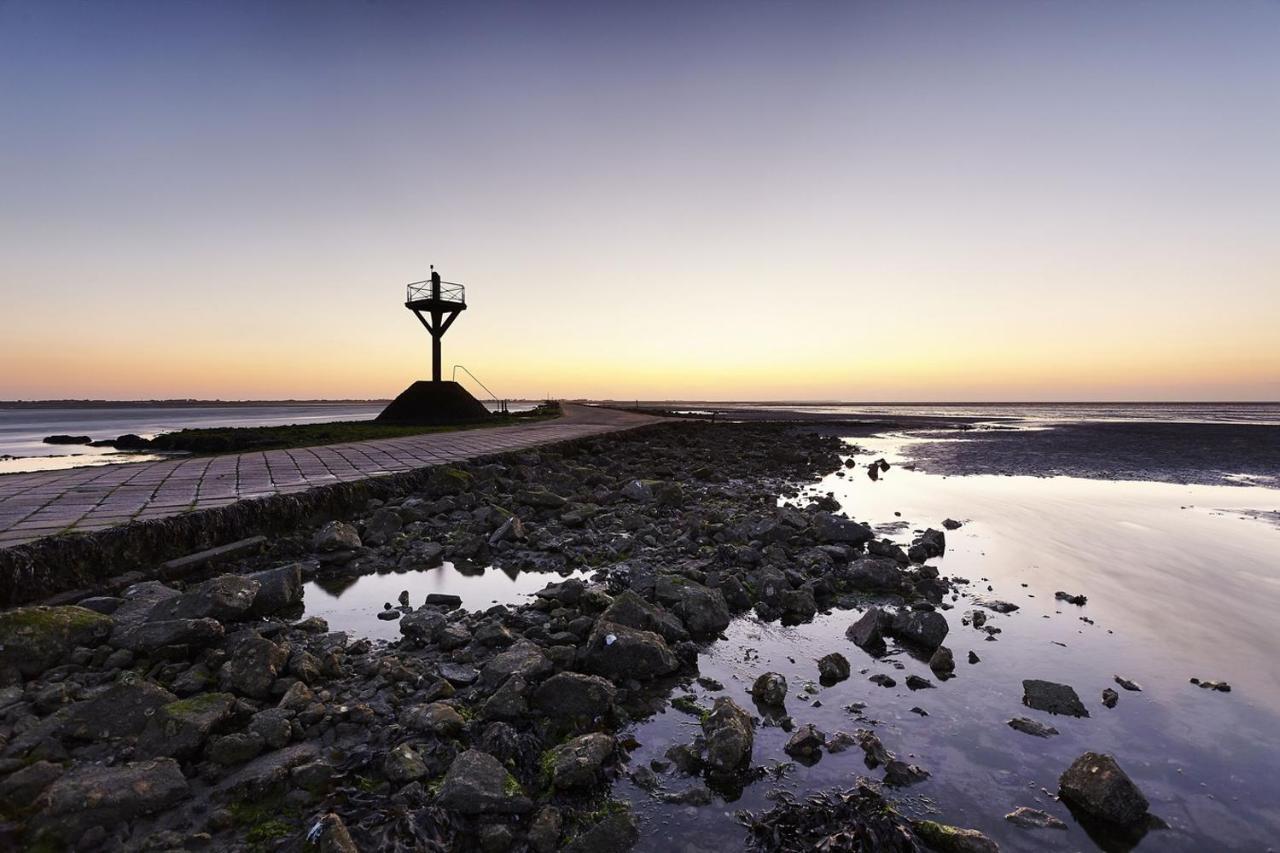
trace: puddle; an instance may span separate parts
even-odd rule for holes
[[[549,572],[522,572],[497,568],[462,568],[446,562],[437,568],[350,577],[321,577],[308,582],[304,589],[305,615],[325,618],[332,630],[375,639],[395,640],[401,637],[398,620],[389,621],[376,618],[386,602],[396,606],[401,592],[407,590],[410,604],[416,607],[423,604],[427,595],[433,593],[458,595],[462,600],[462,607],[469,610],[484,610],[496,604],[517,605],[528,601],[529,596],[551,584],[570,577],[587,578],[590,572],[577,572],[565,575]]]

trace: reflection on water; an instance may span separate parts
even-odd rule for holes
[[[1264,850],[1280,830],[1280,738],[1280,669],[1273,652],[1280,631],[1280,528],[1237,512],[1280,507],[1280,490],[1026,477],[939,477],[903,469],[902,439],[857,439],[867,452],[858,462],[885,457],[894,466],[873,483],[862,466],[827,478],[815,492],[833,491],[851,516],[873,522],[892,520],[897,510],[911,526],[889,535],[905,545],[915,530],[953,517],[966,523],[947,535],[948,553],[935,563],[944,574],[970,579],[969,591],[947,614],[958,677],[942,682],[919,661],[900,653],[876,661],[843,637],[856,612],[836,612],[792,629],[741,619],[700,658],[701,672],[723,682],[734,701],[755,712],[747,691],[754,677],[769,670],[785,673],[791,683],[787,709],[797,725],[812,723],[827,734],[870,726],[845,707],[859,702],[887,748],[931,771],[931,778],[897,796],[905,811],[983,830],[1007,850],[1089,850],[1097,847],[1054,797],[1058,775],[1084,750],[1112,752],[1172,829],[1151,833],[1136,846],[1140,850]],[[867,771],[856,748],[748,786],[739,801],[698,808],[661,804],[626,781],[617,790],[634,802],[648,824],[638,850],[739,850],[743,834],[731,816],[737,809],[766,810],[769,790],[781,786],[794,792],[844,786]],[[672,745],[693,740],[698,720],[670,709],[638,727],[633,767],[659,757]],[[1089,719],[1053,717],[1022,707],[1022,679],[1041,678],[1073,685],[1091,712]],[[975,596],[994,595],[1021,606],[1014,614],[987,614],[1002,631],[995,642],[960,621]],[[807,682],[817,687],[816,658],[834,650],[847,656],[853,667],[852,679],[798,699]],[[1070,824],[1067,831],[1016,829],[1002,818],[1019,805],[1046,810]],[[782,749],[789,735],[777,728],[757,729],[755,764],[788,761]],[[1012,731],[1005,721],[1025,715],[1054,725],[1062,734],[1045,740]],[[1099,695],[1119,675],[1140,683],[1143,692],[1121,691],[1118,707],[1105,709]],[[1188,683],[1192,676],[1231,682],[1231,694],[1202,690]],[[1089,596],[1084,608],[1054,601],[1057,590]],[[936,687],[912,692],[904,686],[909,673],[928,678]],[[874,673],[891,674],[898,686],[886,689],[866,681]],[[665,776],[670,790],[693,782]],[[716,696],[695,685],[701,705]],[[966,663],[970,650],[981,662]]]
[[[306,616],[318,616],[327,620],[331,629],[374,639],[397,639],[401,636],[397,621],[386,621],[376,618],[386,602],[397,607],[400,593],[408,590],[410,604],[415,607],[423,604],[428,594],[437,593],[457,595],[462,599],[462,607],[469,610],[483,610],[496,604],[517,605],[528,601],[528,597],[553,582],[559,582],[568,577],[587,577],[589,573],[579,571],[565,576],[552,573],[522,572],[494,567],[465,567],[446,562],[435,568],[395,573],[321,577],[306,583],[304,591],[304,603]]]

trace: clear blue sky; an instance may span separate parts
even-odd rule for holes
[[[472,305],[445,339],[446,363],[463,362],[502,395],[737,398],[954,399],[1280,399],[1280,2],[464,3],[0,2],[0,397],[388,396],[427,371],[428,338],[401,305],[403,283],[426,276],[428,262],[469,287]]]

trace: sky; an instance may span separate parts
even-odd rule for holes
[[[0,0],[0,398],[387,398],[430,373],[430,338],[403,305],[405,283],[428,277],[430,265],[466,287],[469,307],[444,338],[445,375],[461,363],[500,396],[739,400],[1280,400],[1280,1],[951,2],[479,3]]]

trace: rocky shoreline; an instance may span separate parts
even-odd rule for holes
[[[797,761],[856,745],[884,779],[741,818],[745,832],[725,849],[994,851],[995,843],[975,831],[905,817],[892,808],[891,792],[927,777],[929,771],[887,752],[872,730],[825,734],[785,716],[786,678],[762,671],[752,691],[763,719],[726,696],[681,710],[696,715],[699,733],[660,762],[632,763],[629,726],[671,705],[673,690],[696,679],[699,650],[718,638],[738,613],[797,624],[831,609],[861,609],[847,630],[851,643],[875,655],[889,640],[920,657],[944,681],[956,665],[945,643],[962,579],[944,577],[927,562],[947,548],[944,530],[923,529],[908,550],[876,536],[868,525],[844,517],[833,498],[777,504],[844,463],[842,440],[797,425],[682,423],[428,470],[321,525],[299,523],[269,539],[261,552],[182,581],[141,580],[113,595],[91,595],[59,606],[10,609],[0,619],[0,846],[52,850],[351,850],[624,851],[639,837],[636,816],[609,788],[620,776],[656,790],[665,776],[696,780],[691,806],[726,799],[766,772],[752,747],[758,725],[794,727],[785,752]],[[330,631],[322,619],[301,614],[305,579],[429,569],[445,560],[548,573],[549,585],[528,604],[467,612],[449,595],[386,603],[385,618],[399,624],[401,640],[385,644]],[[1148,823],[1146,800],[1110,756],[1087,753],[1062,775],[1061,795],[1087,819],[1135,832]],[[850,677],[850,661],[837,654],[814,663],[813,678],[833,684]],[[1049,681],[1028,686],[1026,704],[1076,706]],[[585,569],[592,578],[556,578]]]

